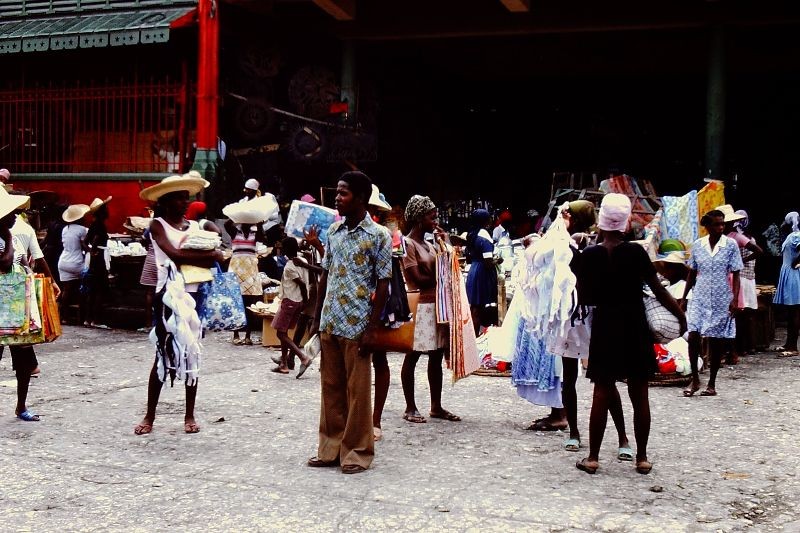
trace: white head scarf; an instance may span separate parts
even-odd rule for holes
[[[800,215],[797,211],[792,211],[787,214],[785,218],[785,224],[791,226],[793,232],[800,231]]]
[[[599,213],[598,228],[607,231],[626,231],[632,210],[631,202],[628,196],[617,193],[608,193],[603,198]]]

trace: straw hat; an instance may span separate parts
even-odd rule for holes
[[[715,209],[721,211],[724,215],[724,222],[732,222],[744,219],[746,216],[736,213],[733,208],[730,204],[727,204],[719,206]]]
[[[12,212],[20,209],[24,209],[26,205],[28,205],[30,201],[30,197],[25,195],[13,195],[8,193],[4,188],[0,187],[0,218],[4,217]]]
[[[653,262],[673,263],[675,264],[686,265],[687,254],[683,251],[674,251],[658,256]]]
[[[166,194],[178,191],[187,191],[191,194],[196,194],[211,184],[196,171],[192,171],[181,176],[175,175],[165,178],[159,183],[146,188],[139,192],[139,197],[143,200],[154,202]]]
[[[68,223],[72,223],[77,221],[83,218],[91,209],[89,205],[83,204],[72,204],[66,209],[62,215],[63,220]]]
[[[368,205],[372,206],[384,211],[391,211],[392,207],[385,201],[385,197],[380,192],[378,187],[374,184],[372,184],[372,193],[368,201]]]
[[[105,200],[98,198],[94,198],[94,199],[89,206],[90,210],[90,213],[94,213],[98,210],[104,205],[112,200],[112,196],[108,196]]]

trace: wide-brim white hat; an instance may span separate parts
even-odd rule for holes
[[[13,195],[8,193],[4,188],[0,187],[0,218],[4,217],[14,211],[25,208],[30,202],[30,197],[26,195]]]
[[[266,196],[257,197],[247,201],[233,203],[226,206],[222,209],[223,214],[236,224],[258,224],[266,221],[278,211],[278,206],[277,202],[272,195],[264,195]]]
[[[96,198],[89,204],[90,212],[94,213],[98,210],[104,205],[105,205],[112,200],[112,196],[108,196],[105,200],[99,199],[101,198]]]
[[[183,175],[175,175],[165,178],[159,183],[146,188],[139,192],[139,197],[143,200],[154,202],[166,194],[179,191],[187,191],[191,194],[197,194],[211,184],[203,178],[197,171],[191,171]]]
[[[746,216],[739,214],[738,215],[730,204],[725,204],[715,208],[716,210],[721,211],[724,215],[724,222],[732,222],[744,219]]]
[[[77,221],[83,218],[86,214],[90,212],[90,206],[85,204],[72,204],[74,205],[69,205],[62,215],[63,220],[68,223],[72,223]]]
[[[368,205],[375,207],[381,210],[388,211],[392,211],[392,206],[388,204],[385,200],[381,198],[381,194],[379,188],[374,184],[372,184],[372,193],[368,202]]]
[[[659,254],[653,262],[657,262],[670,263],[678,264],[686,266],[687,253],[683,251],[673,251],[665,254]]]

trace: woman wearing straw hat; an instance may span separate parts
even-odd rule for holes
[[[88,230],[83,223],[85,217],[91,208],[85,204],[72,204],[63,213],[62,218],[66,224],[61,233],[63,249],[58,262],[58,269],[64,292],[59,302],[61,319],[66,321],[67,315],[65,311],[77,296],[79,292],[81,276],[85,263],[84,255],[87,249],[85,241]],[[84,313],[83,305],[80,305],[76,323],[81,323]]]
[[[29,250],[22,246],[21,241],[12,234],[12,228],[16,222],[16,213],[21,210],[30,201],[28,196],[8,194],[4,189],[0,193],[0,273],[9,273],[15,264],[26,265]],[[34,350],[31,346],[11,346],[12,365],[16,375],[17,383],[17,402],[15,413],[19,419],[30,422],[39,420],[39,416],[29,410],[26,405],[27,395],[31,376],[39,366]],[[43,260],[37,260],[34,264],[34,270],[41,271]],[[3,301],[0,305],[9,305],[10,302]],[[4,348],[0,345],[0,359]]]
[[[89,249],[89,267],[86,279],[87,296],[86,315],[84,319],[84,326],[102,329],[111,329],[99,321],[103,315],[103,305],[109,293],[108,266],[106,262],[106,249],[108,244],[109,236],[105,223],[109,216],[108,203],[113,199],[110,195],[104,200],[96,197],[89,206],[89,213],[93,215],[93,221],[88,230],[86,237],[86,243]]]
[[[190,231],[199,229],[196,222],[186,220],[185,214],[190,202],[190,196],[198,193],[210,184],[197,173],[191,172],[182,176],[172,176],[165,178],[159,183],[140,191],[140,198],[147,201],[158,202],[162,215],[152,221],[150,229],[158,272],[154,316],[160,316],[168,312],[162,299],[172,265],[184,264],[209,267],[223,259],[219,251],[181,249],[180,244]],[[159,360],[169,356],[165,328],[157,326],[155,330],[157,342],[156,359],[150,373],[148,388],[147,412],[141,422],[133,429],[137,435],[149,434],[152,430],[161,389],[167,378],[167,371],[159,372]],[[200,429],[194,418],[194,408],[197,391],[197,381],[186,374],[186,411],[183,430],[187,433],[197,433]],[[197,292],[197,284],[187,284],[184,289],[191,294]]]

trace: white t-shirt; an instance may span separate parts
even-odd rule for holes
[[[62,237],[63,251],[59,259],[58,267],[60,279],[64,281],[79,279],[84,266],[85,259],[82,244],[88,232],[87,228],[79,224],[67,224],[62,231]]]
[[[297,281],[302,282],[305,286],[307,292],[309,287],[308,268],[295,265],[292,259],[288,259],[284,268],[280,286],[279,288],[278,297],[288,299],[295,302],[303,302],[303,296]],[[304,258],[299,258],[304,262]]]
[[[35,231],[25,220],[18,216],[14,224],[10,230],[13,240],[15,252],[15,262],[21,264],[27,264],[27,257],[34,261],[43,258],[44,256],[39,244]]]

